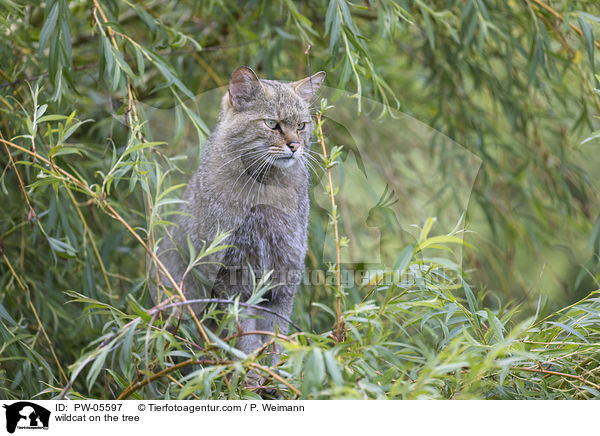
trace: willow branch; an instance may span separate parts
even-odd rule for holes
[[[553,375],[565,378],[573,379],[578,380],[588,385],[593,387],[598,390],[600,390],[600,385],[592,382],[586,379],[582,376],[565,373],[554,371],[535,368],[519,367],[511,367],[511,370],[518,371],[532,372],[536,373],[540,373],[548,375]]]
[[[270,376],[283,384],[287,387],[297,395],[300,396],[301,392],[287,381],[279,375],[272,370],[256,363],[252,362],[248,365],[258,370],[268,374]]]
[[[123,390],[117,399],[118,400],[123,400],[127,398],[136,391],[146,385],[150,382],[165,376],[174,371],[190,365],[200,365],[204,364],[209,365],[228,365],[233,363],[232,361],[218,360],[199,360],[189,359],[179,363],[158,372],[140,381],[133,383]]]
[[[137,240],[156,263],[157,267],[161,270],[183,301],[187,301],[181,288],[165,266],[158,257],[142,238],[112,206],[104,196],[100,196],[89,188],[87,185],[58,166],[50,160],[30,150],[6,140],[0,138],[0,142],[28,154],[46,164],[69,181],[80,188],[85,193],[95,199],[98,204],[107,211],[107,215],[120,222]],[[208,343],[210,343],[202,326],[193,311],[189,308],[192,317],[198,329],[203,335]]]

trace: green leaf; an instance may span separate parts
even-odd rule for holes
[[[595,47],[594,40],[594,36],[592,27],[589,22],[582,18],[579,18],[578,20],[584,39],[586,43],[588,53],[589,61],[593,71],[595,67],[594,57]]]
[[[587,343],[589,343],[589,341],[580,333],[572,327],[560,322],[550,321],[546,323],[549,324],[557,326],[569,333],[570,333]]]
[[[15,321],[6,310],[4,306],[0,303],[0,320],[5,320],[11,324],[14,325],[17,323]]]
[[[55,238],[48,236],[47,239],[53,251],[57,252],[64,256],[69,257],[74,257],[77,255],[77,251],[69,244]]]
[[[151,316],[137,301],[131,293],[127,295],[127,302],[130,309],[144,320],[144,322],[150,322],[152,317]]]
[[[486,307],[487,318],[490,324],[490,326],[497,338],[497,340],[504,340],[504,336],[503,333],[504,327],[500,321],[495,314],[488,309]]]
[[[133,342],[134,335],[136,332],[137,327],[141,320],[141,318],[137,318],[139,319],[134,320],[131,325],[128,329],[123,341],[119,354],[119,363],[121,370],[125,374],[127,366],[131,359]]]
[[[322,351],[318,348],[313,348],[311,352],[308,355],[304,363],[303,368],[304,376],[302,382],[302,391],[303,395],[307,395],[312,392],[320,388],[325,378],[325,366]]]
[[[400,276],[403,273],[409,264],[413,256],[415,248],[415,242],[406,246],[401,252],[398,256],[393,266],[394,270],[399,272]]]
[[[91,390],[93,385],[95,382],[100,372],[104,366],[105,361],[111,349],[106,345],[95,359],[92,365],[89,370],[86,380],[88,388]]]
[[[435,37],[432,23],[428,12],[422,7],[421,6],[421,10],[425,27],[426,34],[428,39],[431,50],[435,50]]]
[[[59,12],[59,3],[55,2],[50,11],[42,29],[40,33],[39,42],[39,52],[41,56],[47,44],[50,37],[53,33],[56,26],[58,16]]]
[[[343,385],[343,381],[342,374],[338,366],[338,364],[334,356],[331,351],[327,350],[323,353],[327,369],[329,374],[334,383],[340,386]]]

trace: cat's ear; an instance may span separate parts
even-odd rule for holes
[[[243,66],[235,70],[232,74],[229,84],[229,99],[232,106],[239,109],[242,105],[252,99],[253,95],[257,88],[261,86],[258,78],[251,68]]]
[[[316,93],[323,82],[325,78],[326,74],[323,70],[311,76],[295,82],[292,82],[291,85],[297,94],[307,102],[310,103],[314,100]]]

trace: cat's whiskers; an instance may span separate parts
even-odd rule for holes
[[[323,172],[319,173],[319,171],[314,167],[312,163],[306,161],[306,167],[310,168],[311,172],[312,170],[313,175],[311,175],[309,171],[307,171],[309,178],[310,176],[311,182],[317,183],[320,179],[323,174]]]
[[[316,179],[317,177],[318,179],[318,174],[314,167],[312,165],[309,161],[303,161],[303,162],[305,165],[305,170],[307,166],[314,174]]]
[[[266,162],[270,160],[272,155],[281,152],[280,147],[274,146],[270,146],[266,149],[260,149],[253,153],[258,155],[257,159],[254,160],[250,166],[249,166],[242,172],[240,174],[234,183],[232,187],[232,192],[235,187],[240,177],[259,161],[265,157],[266,159],[253,172],[248,179],[241,188],[236,199],[238,199],[248,182],[254,178],[256,182],[255,174],[257,177],[261,176],[263,167],[264,167]],[[249,188],[249,192],[251,192],[254,184]],[[269,171],[266,169],[265,174]]]
[[[310,155],[317,158],[322,161],[323,161],[323,156],[321,152],[313,150],[309,148],[307,151]],[[318,144],[318,142],[311,142],[311,144]]]
[[[268,154],[269,153],[264,150],[260,150],[262,153],[257,156],[247,167],[242,170],[232,185],[228,195],[232,195],[235,188],[240,178],[245,174],[247,174],[251,167],[252,168],[256,164],[261,162],[262,158]],[[246,182],[240,191],[241,192],[246,184],[249,182],[247,180]],[[238,196],[236,196],[236,200],[239,196],[238,192]],[[253,177],[251,176],[248,178],[250,179]],[[253,172],[252,175],[254,174]]]
[[[259,144],[258,144],[254,141],[250,141],[252,142],[248,142],[241,146],[237,146],[237,144],[233,145],[231,145],[232,149],[228,151],[222,152],[221,155],[225,156],[240,152],[242,153],[246,151],[250,151],[255,149],[257,150],[261,149]]]
[[[275,159],[272,159],[266,171],[270,171],[273,166]],[[265,189],[266,184],[264,184],[260,187],[263,189],[263,194],[266,189],[266,187]],[[259,202],[260,200],[260,188],[259,190]]]
[[[244,184],[240,189],[236,197],[236,201],[240,196],[244,191],[244,189],[251,180],[253,181],[252,185],[250,186],[249,193],[252,187],[256,181],[256,177],[255,177],[267,162],[269,158],[270,153],[265,149],[264,153],[259,156],[255,162],[253,162],[252,167],[257,161],[261,164],[251,173],[253,174],[248,174],[248,178]],[[247,175],[247,170],[242,173],[242,174],[246,173]],[[236,182],[237,184],[237,179]]]
[[[268,156],[266,161],[267,163],[266,167],[264,169],[264,173],[266,176],[270,170],[274,161],[275,161],[275,157],[271,156]],[[256,205],[260,204],[260,199],[261,189],[264,192],[265,183],[261,183],[259,187],[258,188],[256,196],[256,202],[255,200]],[[256,179],[253,184],[257,183],[256,182],[260,177],[262,173],[263,172],[260,173]],[[249,193],[253,191],[251,186]],[[249,199],[247,198],[246,202]]]
[[[320,179],[320,175],[322,175],[325,171],[323,167],[314,157],[305,154],[306,158],[306,159],[302,161],[305,163],[306,167],[307,166],[311,169],[314,174],[314,178],[313,181],[317,181]],[[321,171],[321,174],[317,169],[318,167]],[[315,166],[316,164],[317,168]]]
[[[246,205],[248,203],[249,197],[252,192],[254,186],[259,180],[263,171],[263,169],[267,168],[271,158],[271,156],[267,155],[262,164],[258,168],[246,182],[240,191],[241,193],[248,182],[248,181],[252,180],[252,183],[248,189],[245,201]],[[256,173],[256,178],[255,176]]]
[[[309,154],[311,153],[307,153],[303,156],[306,157],[308,159],[312,160],[310,161],[317,165],[321,168],[321,170],[325,171],[324,167],[321,164],[319,160],[316,156],[320,157],[322,156],[318,154],[314,155]]]
[[[245,153],[243,150],[241,151],[238,150],[239,154],[234,157],[223,164],[217,168],[217,171],[221,170],[224,167],[234,161],[245,156],[250,156],[255,155],[259,153],[264,152],[264,150],[255,150],[249,151]]]

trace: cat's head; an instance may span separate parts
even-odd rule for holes
[[[278,81],[258,79],[255,73],[248,67],[240,67],[232,73],[227,94],[223,97],[222,107],[223,119],[226,130],[227,143],[235,149],[244,151],[251,171],[266,171],[266,168],[276,167],[282,169],[290,168],[305,158],[309,152],[311,136],[314,127],[310,112],[310,108],[316,97],[316,93],[325,78],[325,73],[321,71],[302,80],[287,83]]]

